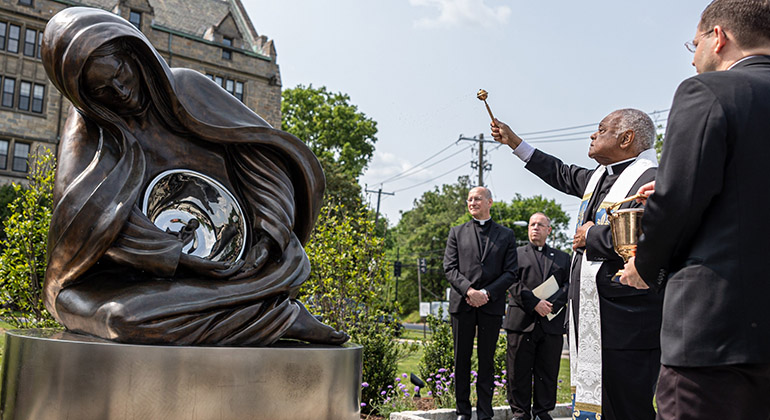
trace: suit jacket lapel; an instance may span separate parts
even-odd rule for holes
[[[538,274],[540,279],[544,278],[544,274],[535,254],[535,252],[529,243],[524,249],[525,255],[529,261],[529,265],[534,268],[536,274]]]
[[[479,242],[472,220],[471,222],[466,223],[463,227],[462,239],[464,243],[464,248],[460,249],[470,249],[471,251],[470,257],[471,257],[473,261],[480,261],[480,253],[478,244]]]
[[[484,252],[480,260],[483,262],[486,257],[489,253],[490,248],[490,243],[494,243],[496,238],[499,233],[498,226],[490,220],[488,223],[491,223],[490,229],[487,238],[486,243],[482,245],[484,245]]]
[[[544,257],[543,278],[544,282],[550,274],[550,270],[552,266],[555,255],[552,249],[546,245],[544,247]]]

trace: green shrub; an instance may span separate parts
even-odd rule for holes
[[[442,390],[436,387],[442,385],[432,379],[427,382],[427,378],[435,378],[435,375],[440,373],[449,379],[453,371],[454,363],[454,344],[450,324],[440,318],[442,315],[440,309],[439,318],[429,315],[426,320],[432,332],[430,340],[424,341],[423,356],[420,362],[420,376],[425,380],[428,387],[435,397],[439,397],[438,392],[446,393]]]
[[[2,242],[4,248],[0,257],[0,299],[2,303],[0,315],[8,322],[18,328],[41,327],[50,327],[58,325],[44,306],[42,297],[45,272],[47,264],[47,238],[51,217],[51,213],[55,167],[55,160],[51,151],[38,149],[30,161],[29,186],[26,190],[14,184],[14,191],[17,196],[8,207],[10,214],[3,224],[6,239]]]

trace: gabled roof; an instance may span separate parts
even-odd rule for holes
[[[263,37],[258,35],[240,0],[147,0],[154,11],[153,25],[179,32],[199,38],[204,39],[212,27],[216,27],[226,18],[228,14],[232,14],[244,43],[244,49],[249,50],[267,56],[272,56],[270,49],[265,48],[266,43]],[[71,4],[81,4],[113,11],[118,4],[119,0],[72,0],[65,2]]]

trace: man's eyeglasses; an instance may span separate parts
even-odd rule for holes
[[[695,52],[697,48],[697,44],[695,42],[699,40],[705,36],[712,33],[714,30],[713,28],[710,30],[702,33],[692,40],[684,43],[686,49],[692,53],[696,53]]]

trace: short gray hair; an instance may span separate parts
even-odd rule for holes
[[[487,199],[492,199],[492,193],[490,189],[486,187],[482,186],[476,186],[472,188],[471,187],[471,191],[475,189],[482,189],[484,192],[484,197]]]
[[[653,147],[656,137],[657,131],[654,123],[647,113],[636,109],[627,108],[614,111],[617,115],[618,121],[617,126],[620,133],[630,130],[634,132],[635,143],[637,146],[637,151],[641,153],[643,151]]]

